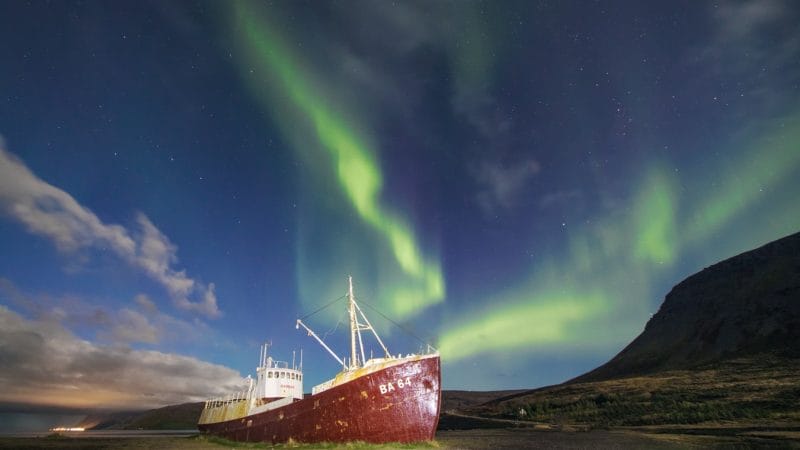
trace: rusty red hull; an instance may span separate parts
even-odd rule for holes
[[[262,441],[276,443],[285,442],[290,439],[300,442],[337,442],[362,441],[375,443],[396,442],[415,442],[433,439],[439,418],[441,394],[440,359],[436,356],[391,366],[364,376],[285,406],[261,413],[230,421],[199,425],[200,432],[213,434],[236,441]]]

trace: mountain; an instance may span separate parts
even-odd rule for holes
[[[123,429],[127,430],[144,429],[155,430],[196,429],[198,420],[204,404],[203,402],[172,405],[152,410],[142,411],[114,412],[90,414],[75,426],[96,430],[107,429]]]
[[[649,321],[641,334],[609,362],[573,381],[595,381],[662,371],[697,367],[724,360],[766,353],[787,357],[800,357],[800,232],[718,263],[691,276],[674,287],[666,297],[660,309]]]
[[[493,420],[495,425],[505,423],[598,426],[621,426],[702,424],[716,427],[734,424],[800,430],[800,308],[800,232],[713,265],[682,281],[669,292],[658,312],[650,319],[642,333],[608,363],[563,384],[507,395],[481,404],[458,408],[445,423],[472,427],[485,425],[471,419]]]

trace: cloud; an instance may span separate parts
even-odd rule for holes
[[[90,302],[73,295],[54,296],[49,294],[23,292],[10,280],[0,277],[0,303],[13,306],[35,320],[56,322],[72,328],[86,327],[94,331],[96,338],[103,342],[126,345],[135,343],[156,344],[167,342],[198,342],[209,336],[211,331],[206,323],[196,318],[190,321],[183,320],[160,311],[154,302],[145,294],[136,295],[132,303],[116,310],[107,308],[105,304],[111,303],[106,300]]]
[[[118,322],[113,331],[113,335],[117,340],[125,342],[140,342],[154,344],[158,342],[159,338],[159,331],[148,319],[145,315],[137,311],[128,308],[124,308],[118,312]]]
[[[157,313],[157,308],[154,302],[147,296],[143,294],[139,294],[135,296],[134,301],[146,314],[151,315]]]
[[[472,171],[481,187],[476,197],[478,204],[486,215],[491,215],[495,214],[500,210],[512,209],[530,180],[540,171],[540,165],[536,160],[531,159],[509,166],[485,162]]]
[[[172,267],[177,261],[177,247],[142,213],[137,214],[138,233],[133,233],[121,225],[103,223],[91,210],[80,204],[68,193],[37,177],[16,157],[0,146],[0,209],[23,224],[29,232],[51,239],[59,250],[65,253],[72,253],[86,248],[109,249],[124,261],[141,270],[167,290],[176,305],[180,308],[213,317],[220,316],[213,284],[206,286],[187,276],[185,272],[176,270]],[[199,301],[189,300],[192,295],[199,297]]]
[[[752,34],[770,26],[775,22],[780,20],[784,13],[787,4],[781,1],[771,0],[763,0],[758,2],[723,2],[715,7],[713,15],[716,20],[720,40],[747,40]]]
[[[704,81],[712,81],[715,85],[721,80],[732,79],[741,80],[738,95],[745,95],[750,101],[749,113],[753,116],[756,105],[768,112],[794,101],[793,88],[800,73],[795,62],[800,58],[800,29],[796,25],[800,17],[794,2],[781,0],[765,0],[756,2],[724,1],[714,4],[710,12],[710,38],[688,54],[687,61],[689,65],[700,65]]]
[[[214,282],[205,287],[200,285],[195,280],[188,278],[184,271],[176,271],[171,268],[172,264],[177,262],[177,248],[164,234],[160,232],[144,214],[139,213],[136,218],[142,232],[138,241],[138,249],[133,262],[144,270],[154,279],[161,283],[168,291],[178,307],[185,310],[194,311],[210,317],[217,317],[221,314],[218,308]],[[200,300],[194,302],[189,300],[189,296],[193,291],[198,293]]]
[[[721,58],[720,63],[727,65],[720,70],[738,70],[755,69],[759,70],[779,68],[790,68],[797,59],[797,54],[800,49],[800,32],[796,26],[798,16],[793,2],[780,0],[766,0],[757,2],[724,1],[714,8],[711,14],[713,23],[712,38],[705,49],[705,56],[712,58]],[[791,70],[788,79],[794,82],[796,70]]]
[[[0,304],[0,383],[4,388],[0,394],[0,402],[33,404],[77,408],[150,408],[183,402],[198,401],[239,389],[242,382],[240,375],[232,369],[186,356],[155,351],[133,350],[122,347],[102,346],[80,339],[64,328],[59,322],[51,320],[28,320]]]
[[[134,305],[123,308],[115,312],[107,312],[100,308],[92,307],[94,315],[100,315],[106,318],[104,325],[105,329],[98,335],[112,342],[123,344],[138,343],[156,344],[165,341],[189,341],[196,342],[207,336],[210,330],[204,322],[196,319],[190,322],[179,319],[160,311],[152,300],[144,294],[138,294],[134,299]]]
[[[40,312],[40,306],[33,298],[19,290],[15,284],[10,280],[0,276],[0,292],[5,303],[12,303],[30,312],[35,313]]]
[[[546,209],[554,206],[558,206],[579,201],[583,198],[583,194],[580,190],[574,189],[569,190],[561,190],[548,193],[541,196],[538,201],[538,205],[540,209]]]

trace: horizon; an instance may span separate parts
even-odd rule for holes
[[[352,274],[356,299],[381,311],[364,310],[392,353],[418,353],[422,340],[441,351],[443,389],[479,391],[531,389],[570,380],[607,362],[639,335],[673,286],[709,265],[800,231],[800,101],[800,5],[789,1],[602,5],[579,2],[353,2],[119,2],[109,9],[100,1],[0,5],[0,58],[9,69],[0,75],[0,283],[0,375],[5,387],[0,403],[40,411],[149,408],[202,400],[235,391],[257,363],[259,344],[272,341],[271,356],[289,362],[293,351],[304,351],[304,391],[336,375],[338,364],[294,322],[344,294]],[[348,348],[341,324],[345,309],[336,307],[312,317],[307,324],[342,357]],[[413,336],[382,317],[384,313]]]

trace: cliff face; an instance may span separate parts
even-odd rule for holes
[[[764,353],[795,358],[800,357],[800,232],[718,263],[688,278],[673,288],[666,297],[660,309],[650,320],[641,334],[608,363],[571,381],[575,382],[594,381],[670,370],[691,368],[733,358]]]

